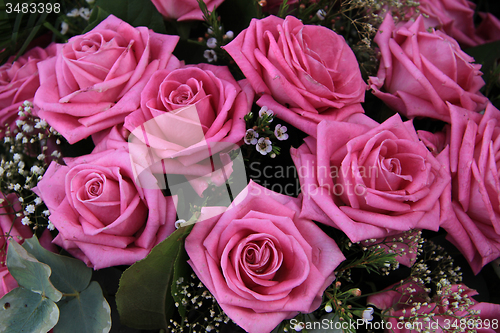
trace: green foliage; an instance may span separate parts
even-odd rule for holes
[[[63,293],[68,294],[76,293],[85,290],[90,282],[92,274],[92,270],[85,265],[81,260],[55,254],[41,247],[36,237],[32,237],[31,239],[27,239],[23,244],[22,247],[39,261],[49,266],[53,270],[50,279],[55,288],[56,288]]]
[[[24,332],[28,333],[35,332],[47,332],[57,323],[59,316],[59,309],[53,301],[40,294],[32,292],[24,288],[16,288],[4,296],[0,301],[0,323],[0,333],[17,333]]]
[[[7,266],[11,274],[16,280],[20,286],[35,293],[37,293],[56,302],[62,298],[62,293],[55,288],[49,279],[51,272],[51,268],[47,265],[42,263],[37,260],[15,241],[10,240],[7,258]]]
[[[476,63],[478,63],[482,65],[481,71],[483,72],[483,78],[486,84],[482,91],[486,97],[488,97],[493,104],[498,108],[500,107],[500,68],[499,64],[500,58],[500,41],[480,45],[476,47],[466,49],[465,52],[474,57]]]
[[[182,253],[184,240],[191,230],[192,226],[179,228],[166,239],[155,247],[145,259],[137,262],[128,268],[121,277],[118,291],[116,295],[116,300],[121,322],[130,327],[141,329],[166,329],[168,318],[172,318],[176,310],[171,292],[176,263],[181,266],[188,263],[175,260]]]
[[[23,1],[17,0],[10,1],[0,0],[0,50],[4,50],[0,54],[0,63],[4,63],[11,54],[17,54],[17,58],[25,52],[32,41],[38,36],[47,31],[46,29],[42,28],[49,16],[56,17],[58,13],[50,12],[43,7],[45,10],[39,10],[37,6],[34,11],[32,5],[38,6],[39,2],[32,0]],[[43,3],[46,7],[49,3],[52,9],[56,1],[50,0]],[[22,5],[28,5],[27,12],[23,13]],[[62,11],[59,8],[59,13]]]
[[[135,27],[141,26],[145,26],[158,33],[166,33],[166,31],[162,16],[156,9],[150,0],[96,0],[94,12],[93,12],[89,21],[90,23],[86,30],[87,31],[91,30],[94,27],[111,13]]]
[[[55,333],[60,332],[88,333],[93,332],[109,332],[111,325],[110,307],[103,296],[99,283],[89,281],[93,272],[79,260],[55,254],[41,247],[37,239],[33,237],[24,241],[23,247],[14,241],[10,241],[7,257],[7,267],[20,286],[0,299],[0,322],[7,324],[2,332],[46,332],[53,328]]]
[[[108,332],[111,328],[111,323],[110,318],[111,310],[109,305],[103,298],[101,289],[98,283],[93,280],[87,288],[80,293],[78,297],[69,297],[57,303],[60,310],[60,320],[54,328],[54,333],[79,332],[83,333]]]

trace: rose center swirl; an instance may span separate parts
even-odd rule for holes
[[[257,275],[264,274],[268,274],[277,270],[281,265],[282,257],[273,240],[269,239],[264,239],[260,240],[255,240],[246,244],[242,251],[241,258],[248,273]]]

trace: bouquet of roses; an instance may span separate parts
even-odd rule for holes
[[[440,331],[500,332],[500,105],[500,34],[499,5],[493,2],[457,0],[186,0],[98,0],[50,2],[1,2],[0,75],[0,332],[273,332]]]

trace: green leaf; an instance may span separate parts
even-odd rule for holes
[[[189,277],[192,272],[193,272],[188,263],[189,257],[186,252],[183,244],[182,244],[174,264],[174,273],[172,281],[171,292],[173,298],[175,302],[179,304],[177,308],[180,315],[184,318],[186,315],[186,310],[182,303],[182,297],[180,285],[176,282],[181,278]]]
[[[159,33],[167,33],[163,22],[163,18],[157,10],[150,0],[97,0],[95,3],[96,8],[100,8],[106,12],[111,13],[135,27],[141,26],[145,26]]]
[[[500,41],[490,43],[486,44],[464,50],[468,54],[474,58],[476,63],[482,64],[483,79],[488,83],[493,70],[495,62],[500,58]]]
[[[21,286],[29,290],[47,297],[56,302],[60,300],[63,294],[55,288],[50,281],[51,270],[49,266],[38,261],[31,255],[20,245],[15,241],[10,241],[7,256],[7,266],[9,271],[18,283]]]
[[[31,239],[26,239],[22,246],[27,252],[33,256],[39,261],[50,266],[52,272],[50,279],[55,288],[66,294],[73,294],[82,291],[89,285],[92,275],[92,269],[88,267],[80,260],[56,254],[45,249],[40,245],[35,235]]]
[[[141,329],[157,329],[166,328],[168,319],[174,314],[175,308],[174,301],[171,294],[171,286],[174,273],[174,267],[176,259],[183,245],[184,239],[190,232],[192,225],[186,227],[180,228],[173,233],[165,240],[156,246],[146,258],[135,263],[124,272],[120,280],[119,288],[116,297],[117,306],[120,316],[120,321],[124,324],[131,327]]]
[[[38,293],[34,293],[24,288],[16,288],[0,299],[0,333],[16,333],[47,332],[57,323],[59,316],[59,309],[53,301],[43,296]]]
[[[91,333],[100,332],[105,333],[110,331],[111,327],[111,310],[109,305],[103,296],[99,283],[92,281],[86,290],[80,293],[79,297],[73,297],[62,300],[57,303],[60,310],[60,316],[59,321],[54,328],[54,333],[64,333],[68,332],[77,333]]]

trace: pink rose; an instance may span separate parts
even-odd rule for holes
[[[154,5],[158,11],[162,14],[165,19],[173,19],[179,21],[196,20],[203,21],[204,17],[197,0],[185,0],[181,1],[175,0],[151,0]],[[206,5],[208,10],[212,11],[221,4],[225,0],[202,0]]]
[[[6,125],[10,127],[11,131],[17,129],[15,122],[18,118],[19,107],[26,100],[32,102],[36,91],[40,85],[37,63],[55,55],[55,43],[44,49],[37,47],[33,48],[15,61],[13,56],[4,65],[0,66],[0,138],[3,138]]]
[[[333,270],[345,259],[335,242],[311,221],[299,217],[300,207],[300,200],[272,192],[250,181],[248,186],[235,200],[234,206],[217,216],[218,209],[214,207],[203,208],[201,213],[215,217],[196,223],[185,243],[191,266],[199,278],[214,296],[224,312],[237,324],[250,333],[258,333],[271,332],[282,320],[292,318],[299,312],[310,313],[320,306],[323,292],[334,280]]]
[[[473,3],[466,0],[421,0],[419,8],[420,13],[424,14],[424,20],[426,28],[430,27],[442,30],[451,37],[461,44],[467,47],[474,46],[477,44],[474,40],[474,33],[475,29],[474,24],[474,10],[475,6]]]
[[[483,116],[454,106],[450,106],[451,122],[451,128],[449,132],[450,152],[450,166],[453,177],[452,184],[452,203],[449,199],[447,218],[441,226],[448,231],[448,238],[462,253],[469,262],[473,271],[477,274],[483,266],[500,256],[500,210],[499,205],[500,187],[498,162],[500,151],[500,111],[489,103]]]
[[[155,72],[141,94],[141,108],[128,116],[125,121],[125,127],[132,132],[133,136],[129,141],[136,148],[130,148],[134,162],[145,168],[151,168],[155,172],[185,175],[200,195],[207,188],[208,180],[213,180],[221,171],[212,174],[213,162],[209,157],[220,151],[219,146],[233,146],[242,140],[246,131],[244,117],[250,110],[254,94],[245,81],[236,82],[226,67],[200,64],[173,70],[163,70]]]
[[[375,40],[381,51],[381,61],[377,77],[370,77],[369,81],[370,87],[375,95],[384,101],[388,106],[410,118],[417,117],[428,117],[450,122],[450,116],[446,102],[477,112],[483,110],[486,105],[487,99],[478,91],[484,84],[480,70],[481,65],[473,64],[474,59],[462,51],[455,40],[440,31],[428,32],[425,27],[423,17],[419,16],[415,22],[409,22],[399,28],[395,27],[391,16],[387,15],[376,36]]]
[[[364,101],[365,86],[355,55],[342,37],[331,30],[322,26],[304,25],[295,17],[289,16],[284,20],[273,15],[261,20],[252,19],[249,27],[240,33],[234,40],[224,47],[240,68],[258,95],[264,95],[256,102],[261,106],[265,106],[274,111],[276,116],[310,135],[314,135],[317,123],[324,119],[341,120],[356,112],[363,112],[359,103]]]
[[[164,197],[160,189],[142,189],[137,187],[133,180],[133,175],[128,152],[122,149],[116,149],[65,160],[66,166],[52,163],[34,190],[44,201],[51,213],[50,220],[60,233],[53,241],[64,248],[74,256],[96,269],[119,265],[130,265],[146,256],[154,246],[163,240],[174,230],[176,212],[172,199]]]
[[[298,171],[302,192],[304,196],[301,217],[308,218],[342,229],[353,242],[384,237],[413,229],[422,229],[439,230],[440,204],[438,200],[450,179],[447,163],[447,150],[435,158],[419,140],[411,121],[403,122],[398,114],[379,124],[363,115],[354,115],[346,122],[325,121],[320,123],[317,130],[317,139],[307,137],[304,144],[297,149],[292,149],[291,154]]]
[[[144,27],[135,28],[111,15],[91,31],[83,35],[73,37],[65,44],[57,44],[57,57],[39,63],[40,79],[41,85],[35,96],[34,102],[40,109],[38,116],[44,119],[72,144],[102,130],[123,122],[126,115],[138,108],[140,104],[140,94],[153,72],[159,69],[179,67],[179,61],[172,54],[179,37],[159,34],[153,32]]]
[[[419,13],[424,15],[424,23],[426,28],[435,28],[441,30],[454,39],[465,48],[472,47],[500,39],[500,22],[493,14],[478,12],[482,20],[479,26],[475,29],[474,18],[475,10],[476,6],[473,2],[465,0],[420,0]],[[417,12],[413,11],[415,19],[418,16]]]
[[[5,264],[8,245],[7,236],[11,237],[19,243],[23,242],[25,238],[31,238],[33,234],[31,230],[28,226],[21,223],[21,218],[16,218],[15,216],[16,212],[22,212],[22,208],[17,196],[13,194],[5,195],[0,192],[0,273],[0,298],[18,286],[18,284],[9,272]]]
[[[393,285],[384,292],[368,297],[367,302],[382,310],[386,316],[385,331],[389,332],[404,333],[429,331],[434,332],[448,332],[455,327],[460,328],[464,326],[475,331],[488,333],[499,332],[498,325],[492,325],[492,320],[500,318],[500,305],[489,303],[480,303],[471,298],[478,293],[464,285],[451,285],[442,279],[439,289],[440,293],[436,293],[432,298],[421,284],[410,282],[399,286]],[[469,311],[480,311],[479,315],[469,317]],[[424,315],[431,313],[435,314],[429,320],[425,320]],[[415,303],[421,303],[420,307],[416,307]],[[458,306],[453,305],[457,302]]]

